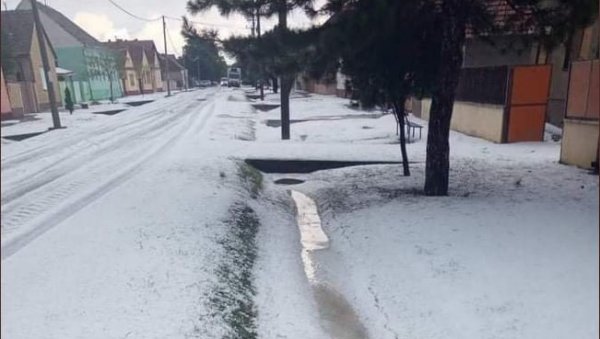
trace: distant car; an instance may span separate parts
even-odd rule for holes
[[[202,87],[207,87],[211,86],[211,81],[209,80],[201,80],[199,84],[201,88]]]
[[[221,77],[220,85],[223,86],[228,86],[228,78],[224,77],[222,79]]]

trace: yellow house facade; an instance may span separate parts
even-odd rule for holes
[[[119,40],[106,42],[105,46],[121,54],[122,61],[121,64],[121,74],[126,95],[133,95],[143,93],[150,93],[162,90],[161,66],[157,51],[153,41],[149,40]]]
[[[50,101],[41,57],[40,44],[34,29],[33,32],[30,56],[34,79],[34,90],[38,105],[38,111],[45,111],[50,110]],[[46,40],[45,45],[48,56],[48,61],[50,66],[49,75],[55,94],[55,100],[57,104],[61,104],[61,96],[57,73],[56,72],[56,64],[57,64],[55,56],[49,43]]]
[[[11,104],[12,114],[17,117],[25,113],[41,112],[50,110],[50,103],[47,85],[45,78],[40,49],[40,42],[37,35],[31,11],[3,11],[1,23],[3,34],[3,45],[8,48],[7,59],[12,66],[8,69],[4,69],[4,73],[8,95]],[[46,35],[44,40],[49,62],[49,77],[55,93],[55,100],[60,106],[61,96],[56,69],[56,54]]]

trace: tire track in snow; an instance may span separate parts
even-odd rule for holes
[[[73,150],[81,148],[89,145],[88,138],[114,132],[116,122],[119,128],[124,128],[132,125],[139,124],[156,117],[156,115],[160,115],[164,114],[165,110],[178,103],[174,98],[166,98],[146,105],[130,108],[118,116],[118,120],[108,119],[86,127],[60,139],[55,139],[49,144],[37,145],[40,147],[30,148],[9,156],[2,156],[3,170],[17,166],[22,163],[30,161],[40,157],[43,158],[54,151]],[[148,106],[156,106],[147,111]],[[186,92],[178,95],[188,95]],[[95,128],[93,131],[89,130]]]
[[[9,188],[2,193],[3,206],[3,210],[15,199],[23,197],[27,193],[34,191],[55,180],[64,176],[68,176],[75,170],[80,167],[82,162],[91,161],[106,154],[111,153],[118,144],[125,142],[129,139],[133,139],[142,137],[147,134],[149,130],[160,127],[164,124],[170,125],[165,117],[142,129],[130,134],[128,133],[119,138],[104,142],[102,147],[97,147],[82,153],[71,155],[67,154],[59,160],[20,180],[3,184]]]
[[[21,203],[6,211],[3,207],[3,233],[2,246],[2,260],[6,259],[43,233],[59,223],[112,189],[116,187],[133,175],[157,155],[173,145],[182,138],[189,136],[191,129],[202,130],[214,111],[214,105],[210,99],[204,104],[192,103],[199,108],[179,115],[179,119],[162,129],[152,129],[142,136],[133,147],[128,144],[124,145],[111,152],[107,152],[93,161],[83,164],[73,172],[62,176],[46,185],[40,187],[19,199]],[[104,180],[98,181],[104,174]],[[105,173],[112,173],[108,177]],[[148,147],[149,142],[152,146]]]
[[[74,135],[66,136],[54,135],[55,139],[46,151],[35,148],[30,152],[25,151],[27,157],[14,160],[2,159],[2,172],[3,180],[2,203],[6,205],[13,197],[22,195],[37,185],[42,185],[53,177],[47,172],[53,170],[59,174],[65,173],[64,167],[73,164],[77,165],[80,161],[79,157],[92,157],[92,151],[103,152],[109,151],[119,144],[139,135],[144,130],[140,130],[141,126],[146,130],[158,127],[163,123],[173,120],[173,115],[164,111],[164,105],[143,114],[144,119],[136,119],[132,122],[123,124],[118,120],[111,120],[108,130],[92,131],[90,137],[90,127],[78,132]],[[188,110],[182,102],[173,109]],[[39,175],[43,178],[39,183],[34,179]],[[16,170],[10,171],[13,166],[17,166]],[[64,148],[65,143],[72,145]],[[154,126],[149,126],[148,122],[152,122]],[[14,192],[5,188],[8,188],[14,188]],[[188,100],[187,106],[191,106]],[[18,166],[22,164],[27,166]]]

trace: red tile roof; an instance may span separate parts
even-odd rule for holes
[[[531,21],[532,17],[532,11],[530,7],[524,6],[511,5],[508,0],[486,0],[485,9],[491,17],[491,29],[497,29],[505,34],[513,34],[520,35],[531,34],[533,31],[533,26]],[[483,34],[475,31],[472,26],[468,26],[467,31],[467,36],[472,37],[476,35]],[[485,30],[489,32],[483,33],[488,35],[490,30]]]

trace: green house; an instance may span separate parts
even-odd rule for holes
[[[50,7],[37,2],[41,22],[56,52],[59,67],[67,71],[61,77],[61,92],[67,86],[69,87],[75,102],[86,102],[118,98],[123,96],[122,84],[120,80],[118,56],[113,52],[62,14]],[[17,10],[26,10],[31,9],[31,0],[22,0],[17,7]]]

